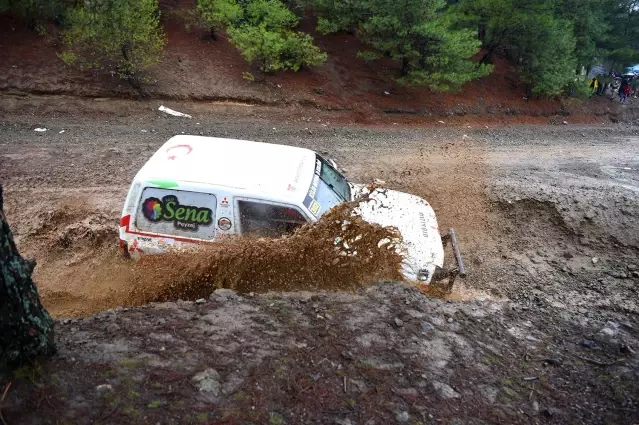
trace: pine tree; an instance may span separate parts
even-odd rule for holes
[[[210,29],[212,38],[216,39],[215,31],[237,23],[243,19],[244,15],[243,9],[236,0],[198,0],[197,8],[203,20]]]
[[[579,77],[576,75],[577,61],[575,54],[575,40],[572,29],[572,24],[568,21],[556,19],[549,14],[523,15],[519,22],[526,31],[521,31],[513,37],[511,49],[518,56],[518,66],[522,80],[526,83],[534,95],[547,96],[552,96],[560,94]]]
[[[610,31],[604,43],[604,48],[607,53],[605,59],[610,64],[612,69],[618,71],[624,71],[626,67],[633,65],[639,62],[639,0],[604,0],[608,6],[610,27]]]
[[[10,12],[19,18],[25,21],[30,25],[34,25],[38,20],[51,18],[63,12],[64,6],[61,2],[54,0],[0,0],[0,13],[5,12]]]
[[[68,12],[67,22],[68,28],[64,36],[64,43],[67,49],[60,55],[64,62],[70,65],[77,65],[83,69],[100,69],[106,72],[113,72],[129,82],[136,88],[140,88],[143,78],[143,71],[159,62],[166,39],[159,20],[158,0],[105,0],[83,2]]]
[[[358,54],[362,58],[372,60],[387,56],[398,62],[402,66],[398,82],[408,85],[423,85],[435,90],[458,90],[465,82],[488,74],[492,67],[482,64],[475,64],[471,57],[478,52],[481,44],[472,31],[456,28],[456,16],[448,11],[444,0],[318,0],[318,30],[326,33],[352,29],[366,45],[366,49]]]
[[[486,49],[482,62],[490,62],[494,53],[499,52],[508,58],[517,66],[523,81],[527,84],[529,94],[548,96],[559,94],[575,80],[577,67],[576,46],[573,22],[556,17],[554,6],[551,0],[462,0],[456,9],[460,16],[459,23],[464,26],[476,30]]]
[[[602,43],[604,43],[607,35],[611,29],[610,23],[605,16],[608,14],[605,3],[600,0],[556,0],[555,7],[555,16],[572,23],[572,30],[575,40],[575,55],[577,63],[579,69],[583,68],[589,68],[593,65],[599,63],[605,56],[606,52],[602,48]]]

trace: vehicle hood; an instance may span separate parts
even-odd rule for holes
[[[354,214],[360,216],[367,222],[385,227],[395,227],[400,233],[403,241],[397,251],[403,258],[401,267],[403,276],[408,280],[418,282],[422,284],[429,283],[437,267],[443,267],[444,259],[444,251],[435,214],[428,202],[417,196],[397,191],[381,188],[375,188],[372,192],[364,185],[354,184],[353,189],[353,198],[360,203],[354,210]]]

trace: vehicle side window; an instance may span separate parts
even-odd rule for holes
[[[280,237],[287,234],[292,234],[295,229],[306,223],[306,219],[296,208],[266,203],[243,201],[238,201],[240,221],[243,234],[251,234],[266,237]]]

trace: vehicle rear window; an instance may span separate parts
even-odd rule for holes
[[[215,195],[206,193],[147,187],[143,190],[136,216],[136,227],[142,231],[160,235],[166,235],[209,240],[215,238],[215,223],[216,199]]]
[[[304,217],[296,208],[267,203],[244,201],[238,201],[238,205],[241,225],[243,234],[253,234],[266,237],[279,237],[284,235],[293,233],[295,229],[307,222]]]

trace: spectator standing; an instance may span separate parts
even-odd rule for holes
[[[622,104],[623,103],[625,103],[626,99],[630,96],[631,88],[630,84],[628,83],[627,82],[623,88],[624,95]]]
[[[627,83],[625,79],[623,79],[619,87],[618,92],[620,100],[620,103],[625,103],[626,98],[626,94],[625,90],[626,90]]]
[[[590,97],[591,97],[595,94],[598,93],[599,85],[599,83],[598,76],[596,76],[592,78],[590,83],[591,93]]]

